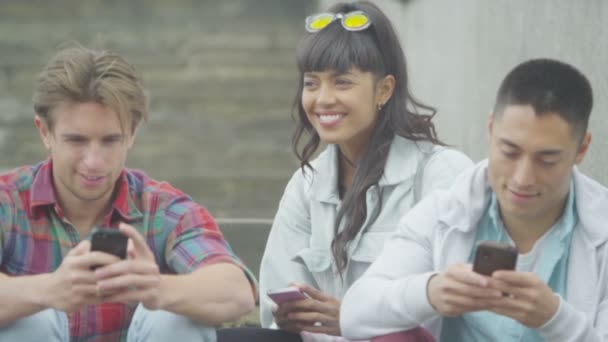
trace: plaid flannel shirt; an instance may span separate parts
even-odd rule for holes
[[[220,262],[230,262],[243,269],[255,289],[255,280],[252,274],[230,248],[213,218],[205,208],[197,204],[188,196],[166,183],[153,180],[140,171],[125,169],[120,176],[111,209],[104,217],[102,226],[117,227],[119,222],[125,222],[132,225],[143,235],[163,274],[181,274],[188,273],[202,266]],[[66,254],[83,239],[91,237],[80,237],[76,230],[64,216],[56,198],[52,178],[52,163],[50,159],[35,166],[25,166],[0,176],[0,272],[12,276],[32,275],[53,272],[58,268]],[[102,303],[97,305],[88,305],[68,315],[71,341],[125,341],[132,315],[137,304]]]

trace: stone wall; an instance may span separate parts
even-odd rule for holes
[[[499,84],[509,70],[519,63],[532,58],[546,57],[559,59],[574,65],[582,71],[590,80],[594,89],[595,103],[590,122],[590,128],[593,138],[589,153],[580,167],[602,183],[608,185],[607,161],[608,137],[604,132],[608,131],[608,70],[606,66],[608,59],[608,2],[603,0],[572,1],[568,0],[461,0],[457,1],[441,0],[375,0],[377,4],[387,13],[398,30],[407,58],[413,92],[420,99],[439,108],[436,120],[439,135],[445,141],[456,146],[477,161],[487,155],[486,124]],[[319,7],[324,10],[335,0],[322,0]]]
[[[303,30],[301,23],[311,3],[294,0],[243,0],[217,1],[179,0],[127,1],[64,0],[54,1],[0,1],[0,165],[3,169],[40,160],[46,156],[32,122],[31,96],[35,75],[63,42],[75,40],[87,46],[110,48],[126,56],[143,74],[146,87],[151,96],[151,121],[141,128],[136,143],[129,156],[128,166],[143,169],[156,178],[167,180],[186,191],[206,206],[218,217],[272,217],[285,184],[297,166],[289,146],[294,126],[291,119],[291,103],[296,87],[295,44]]]

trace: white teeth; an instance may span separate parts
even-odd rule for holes
[[[84,176],[85,179],[93,181],[100,179],[102,177],[90,176]]]
[[[319,115],[319,120],[324,123],[333,122],[340,119],[343,115],[339,114],[333,114],[329,115]]]

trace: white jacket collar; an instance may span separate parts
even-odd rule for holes
[[[414,142],[400,136],[395,136],[391,144],[383,175],[379,181],[379,186],[384,186],[396,184],[414,176],[421,158],[420,150],[427,150],[432,148],[432,144],[425,142]],[[310,164],[313,167],[312,178],[310,178],[311,173],[309,169],[306,169],[307,177],[311,183],[310,187],[312,198],[322,202],[339,203],[339,197],[337,191],[338,170],[336,166],[337,161],[338,149],[337,145],[331,144]]]

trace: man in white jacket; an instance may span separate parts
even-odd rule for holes
[[[364,275],[348,291],[342,303],[340,323],[344,336],[354,339],[367,338],[424,325],[441,341],[608,341],[608,189],[582,174],[575,166],[583,160],[591,139],[587,128],[593,100],[591,87],[585,76],[571,66],[554,60],[540,59],[522,63],[510,72],[502,83],[488,124],[489,158],[461,176],[449,190],[438,191],[430,195],[402,218],[398,231],[387,241],[381,254]],[[519,254],[516,270],[495,271],[490,277],[475,273],[471,268],[476,243],[483,240],[499,241],[515,246]]]

